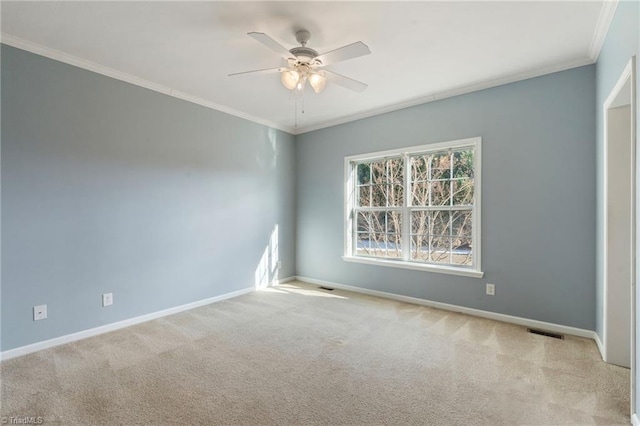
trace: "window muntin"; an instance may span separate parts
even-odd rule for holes
[[[480,138],[416,147],[396,152],[390,151],[346,158],[345,162],[347,181],[346,236],[345,253],[346,257],[362,257],[420,264],[427,266],[480,270],[479,235],[479,202]]]

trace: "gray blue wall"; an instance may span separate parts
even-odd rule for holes
[[[632,56],[636,54],[636,67],[639,68],[638,56],[640,56],[640,3],[636,1],[621,1],[617,7],[615,15],[608,32],[596,65],[597,107],[596,111],[597,123],[596,133],[597,139],[597,184],[598,201],[597,206],[597,275],[597,286],[596,331],[602,340],[603,334],[603,234],[604,230],[603,215],[604,210],[603,201],[604,136],[603,129],[603,104],[621,75]],[[636,400],[636,407],[640,407],[640,391],[638,387],[635,394]],[[640,351],[637,346],[635,355],[640,356]],[[636,338],[636,344],[640,343],[640,334]],[[640,113],[635,121],[640,124]],[[635,329],[640,333],[640,322]],[[639,78],[636,87],[640,84]],[[640,381],[636,380],[637,386]],[[636,221],[640,224],[640,220]]]
[[[595,68],[591,65],[426,104],[297,136],[298,185],[297,190],[297,275],[328,281],[592,330],[595,326],[595,169]],[[343,159],[349,155],[471,137],[482,136],[482,261],[485,277],[480,279],[344,262],[341,258],[343,251]],[[485,283],[496,283],[496,296],[485,296]]]
[[[234,117],[3,45],[2,50],[2,271],[2,351],[13,348],[254,286],[256,270],[275,226],[279,225],[279,255],[283,265],[281,278],[295,274],[295,151],[294,136]],[[48,320],[33,322],[32,307],[38,304],[48,304]],[[109,308],[101,308],[101,293],[113,291],[115,303]]]

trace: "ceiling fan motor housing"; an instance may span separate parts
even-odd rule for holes
[[[295,47],[289,50],[295,56],[299,62],[304,63],[310,63],[313,59],[319,55],[317,51],[313,49],[303,46]]]
[[[311,63],[315,57],[320,56],[316,50],[306,47],[307,44],[311,36],[310,32],[306,30],[300,30],[296,32],[296,40],[302,45],[299,47],[295,47],[289,50],[297,59],[299,63],[311,64]]]

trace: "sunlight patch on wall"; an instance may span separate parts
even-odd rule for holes
[[[278,237],[279,231],[279,227],[277,223],[271,232],[268,243],[263,252],[255,271],[255,289],[264,289],[270,286],[278,284],[278,278],[280,266],[279,263],[279,241]]]

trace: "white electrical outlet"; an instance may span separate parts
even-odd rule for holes
[[[276,265],[276,266],[278,269],[282,268],[282,262],[280,261],[278,261]]]
[[[35,321],[45,319],[47,318],[47,305],[37,305],[39,306],[34,306],[33,311],[34,322]]]
[[[109,306],[113,304],[113,293],[106,293],[102,295],[102,306],[104,307]]]
[[[486,283],[486,294],[489,295],[495,295],[495,284]]]

